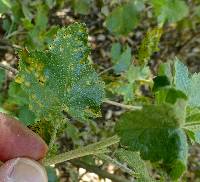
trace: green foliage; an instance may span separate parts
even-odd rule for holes
[[[3,82],[4,84],[6,73],[5,75],[5,70],[1,69],[0,70],[0,89],[2,88]]]
[[[189,138],[193,143],[195,142],[200,144],[200,111],[199,107],[189,107],[187,108],[187,112],[186,125],[185,123],[187,133]]]
[[[127,35],[138,25],[139,21],[139,15],[137,7],[133,1],[128,2],[130,3],[126,3],[120,6],[118,6],[107,16],[106,21],[106,27],[113,33],[117,35]]]
[[[7,15],[11,17],[3,20],[3,28],[6,32],[6,38],[8,38],[12,37],[12,42],[18,45],[19,44],[33,49],[33,48],[37,47],[37,49],[46,47],[47,41],[45,41],[51,39],[54,34],[50,36],[49,32],[53,32],[54,28],[55,30],[55,25],[48,29],[48,11],[55,6],[56,2],[55,0],[48,0],[36,1],[32,2],[31,0],[13,1],[12,0],[10,4],[10,1],[2,0],[0,2],[0,14],[1,12],[1,8],[2,4],[7,6],[2,13]],[[22,39],[21,36],[17,36],[15,35],[21,34],[22,31],[24,35]]]
[[[81,119],[85,119],[91,117],[100,116],[99,107],[104,96],[103,83],[99,80],[97,75],[92,67],[87,60],[90,50],[87,44],[87,33],[85,25],[76,23],[66,28],[64,28],[58,31],[57,35],[52,44],[49,45],[49,51],[34,51],[28,52],[27,50],[23,50],[19,53],[20,59],[19,73],[16,81],[22,84],[22,88],[29,96],[29,107],[40,119],[44,118],[47,120],[52,120],[52,118],[60,118],[62,111],[68,112],[73,117]]]
[[[122,108],[125,103],[142,106],[142,110],[124,112],[114,129],[121,138],[120,146],[114,153],[116,157],[134,171],[133,175],[139,182],[154,181],[149,176],[145,161],[157,162],[161,168],[165,169],[173,179],[177,179],[185,171],[187,164],[188,141],[200,143],[200,97],[199,93],[200,87],[200,74],[190,74],[186,66],[176,59],[173,66],[169,61],[161,64],[157,74],[150,70],[148,64],[152,55],[159,50],[159,42],[163,32],[163,23],[175,23],[179,26],[183,20],[190,21],[188,6],[183,0],[129,0],[115,1],[69,0],[39,0],[35,1],[27,0],[18,1],[8,0],[0,0],[0,15],[2,20],[3,38],[17,47],[27,47],[19,52],[19,73],[15,82],[10,82],[8,91],[4,92],[5,72],[0,69],[0,87],[3,92],[0,96],[0,111],[10,113],[18,118],[26,125],[41,136],[49,146],[48,160],[57,155],[59,146],[55,145],[55,140],[65,131],[67,137],[71,140],[69,145],[77,147],[106,136],[113,134],[113,122],[102,129],[98,122],[88,121],[92,118],[100,116],[100,106],[104,97],[104,84],[98,76],[88,59],[90,48],[88,44],[88,35],[85,25],[77,23],[61,29],[56,25],[52,25],[55,20],[62,20],[51,10],[56,11],[64,4],[70,9],[70,16],[75,19],[84,17],[76,14],[88,15],[91,10],[103,9],[106,29],[118,37],[112,37],[111,41],[121,43],[113,43],[111,49],[111,59],[114,71],[113,75],[104,73],[106,84],[106,89],[116,96],[123,99]],[[153,10],[156,19],[157,17],[158,25],[148,31],[141,43],[137,55],[132,55],[131,52],[135,52],[135,44],[132,44],[132,39],[140,39],[136,33],[141,31],[143,22],[139,23],[141,17],[144,21],[144,29],[146,29],[146,20],[149,16]],[[51,168],[47,168],[49,181],[58,181],[55,171]],[[199,6],[195,6],[193,14],[198,25]],[[59,24],[68,23],[66,16]],[[70,168],[69,172],[75,176],[77,182],[78,177]],[[102,19],[102,14],[98,14],[98,18]],[[101,152],[108,151],[104,147]],[[134,28],[138,28],[135,35]],[[99,136],[93,138],[94,133]],[[189,140],[185,139],[187,134]]]
[[[91,0],[72,0],[73,7],[76,14],[77,13],[84,14],[84,15],[88,14],[90,10],[90,6],[92,2]]]
[[[188,15],[189,11],[187,6],[184,0],[151,0],[151,2],[153,6],[155,13],[157,17],[158,22],[162,24],[166,22],[166,21],[170,23],[174,23],[182,19]]]
[[[143,82],[144,82],[149,78],[151,74],[149,68],[145,66],[144,67],[138,66],[134,66],[133,64],[131,65],[130,65],[127,71],[122,74],[120,79],[117,81],[113,82],[107,86],[111,92],[116,93],[114,94],[122,95],[125,103],[133,102],[136,98],[135,99],[135,94],[136,90],[138,90]]]
[[[136,152],[125,150],[121,148],[122,149],[118,149],[115,154],[118,158],[121,161],[127,164],[128,166],[129,167],[135,171],[134,176],[137,176],[138,179],[136,180],[139,182],[148,182],[153,181],[150,177],[146,166],[144,162],[140,157],[139,153],[137,152]]]
[[[180,113],[177,115],[177,109],[174,109],[175,105],[164,104],[160,105],[156,105],[144,106],[142,110],[129,112],[123,115],[119,121],[116,126],[116,131],[121,138],[121,145],[129,150],[136,151],[140,151],[141,157],[145,160],[149,160],[153,162],[162,161],[166,166],[168,171],[173,179],[177,179],[186,170],[187,156],[187,141],[186,136],[184,132],[181,128],[185,121],[180,117]]]
[[[113,68],[116,74],[118,74],[122,72],[127,70],[129,67],[131,63],[131,59],[132,57],[131,53],[131,49],[128,45],[123,51],[121,45],[122,44],[117,43],[113,43],[115,44],[112,44],[111,53],[112,63],[113,61],[114,66]]]
[[[11,2],[8,0],[0,0],[0,14],[7,12],[11,7]]]
[[[155,28],[153,29],[149,31],[148,31],[146,35],[142,41],[142,42],[139,48],[138,57],[139,61],[141,65],[146,64],[148,63],[146,62],[148,62],[150,58],[153,53],[159,51],[158,45],[159,45],[161,35],[162,35],[163,30],[160,28]]]

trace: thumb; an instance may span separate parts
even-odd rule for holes
[[[48,180],[46,172],[43,166],[42,166],[37,162],[33,160],[31,160],[27,158],[14,158],[16,159],[12,159],[3,164],[0,168],[0,176],[1,182],[48,182]]]

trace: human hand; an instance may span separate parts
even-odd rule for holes
[[[0,113],[0,161],[6,162],[0,167],[0,182],[47,182],[48,180],[46,172],[43,166],[37,161],[45,157],[47,152],[48,148],[44,141],[37,135],[32,131],[23,125],[18,121],[4,114]]]

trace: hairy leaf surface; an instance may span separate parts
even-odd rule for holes
[[[134,173],[135,177],[137,174],[137,181],[140,182],[148,182],[153,181],[150,177],[146,166],[144,161],[141,158],[138,152],[135,152],[127,150],[122,149],[118,149],[115,154],[119,159],[120,161],[125,162],[128,166],[129,167],[134,170],[135,174]]]
[[[200,91],[199,93],[200,87],[200,74],[194,73],[194,74],[190,76],[188,70],[186,66],[177,59],[175,63],[175,74],[174,83],[177,89],[178,89],[184,92],[188,97],[189,101],[189,105],[193,107],[199,107],[200,105]]]
[[[22,83],[22,87],[29,96],[30,108],[36,113],[39,118],[43,118],[47,119],[61,115],[63,111],[68,112],[73,117],[81,119],[85,119],[89,117],[94,117],[99,115],[99,107],[104,96],[104,85],[98,78],[97,74],[90,64],[87,58],[90,52],[90,49],[88,45],[88,34],[85,25],[77,23],[71,25],[58,31],[57,35],[52,44],[49,45],[49,50],[43,51],[32,51],[30,52],[23,50],[19,53],[20,59],[19,73],[16,82]]]
[[[174,110],[174,105],[165,104],[160,105],[156,105],[144,106],[142,110],[129,112],[123,115],[120,120],[117,124],[116,129],[117,132],[121,138],[121,145],[125,148],[129,150],[136,151],[140,151],[141,157],[145,160],[149,160],[153,162],[162,161],[167,167],[171,175],[174,179],[179,177],[186,168],[187,154],[187,141],[186,136],[184,132],[181,127],[184,123],[183,118],[179,116],[181,115],[176,113],[176,109]]]

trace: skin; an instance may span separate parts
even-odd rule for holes
[[[36,134],[32,131],[26,127],[20,122],[17,120],[12,118],[5,114],[1,113],[0,114],[0,161],[4,162],[11,159],[19,157],[26,157],[35,160],[39,160],[45,157],[45,156],[47,152],[48,148],[45,142]]]

